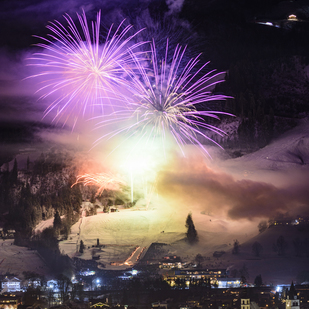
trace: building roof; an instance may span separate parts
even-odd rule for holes
[[[109,308],[110,306],[108,304],[100,302],[99,302],[97,303],[96,303],[90,306],[90,308],[99,308],[97,307],[102,308]]]
[[[10,277],[6,276],[2,281],[2,282],[9,281],[21,282],[21,279],[20,279],[16,277]]]

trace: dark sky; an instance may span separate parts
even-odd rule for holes
[[[9,144],[28,144],[39,138],[37,133],[52,125],[47,121],[41,119],[45,106],[35,94],[35,89],[28,80],[24,80],[29,74],[29,68],[25,66],[26,60],[35,48],[33,45],[39,41],[33,35],[45,36],[47,32],[45,27],[50,20],[60,20],[65,12],[75,17],[76,12],[81,13],[83,9],[89,18],[94,18],[98,9],[102,10],[103,19],[102,23],[108,27],[112,21],[118,21],[128,16],[129,21],[134,20],[136,16],[150,16],[157,18],[166,14],[177,18],[188,32],[196,33],[199,28],[205,26],[203,17],[212,15],[233,22],[235,29],[246,24],[246,19],[252,18],[256,15],[263,16],[281,14],[287,10],[288,4],[284,3],[278,6],[278,1],[255,1],[248,5],[248,1],[226,1],[187,0],[184,4],[185,11],[181,13],[182,19],[177,15],[183,1],[135,0],[93,1],[73,0],[69,1],[57,0],[52,1],[40,0],[27,1],[11,0],[5,0],[0,3],[0,141],[0,165],[7,152],[12,155],[19,147],[9,148]],[[195,198],[197,205],[205,198],[212,199],[214,207],[222,202],[226,204],[232,200],[232,204],[224,210],[231,219],[271,216],[286,212],[294,215],[300,212],[308,212],[303,207],[309,199],[307,191],[303,185],[303,178],[289,187],[281,189],[272,184],[265,182],[256,182],[247,180],[237,181],[231,176],[223,173],[216,173],[210,170],[205,166],[191,166],[192,162],[179,173],[177,166],[181,161],[170,167],[160,173],[159,184],[161,192],[176,199],[180,197],[187,202],[192,202],[191,192],[195,192]],[[189,17],[189,22],[185,20],[184,16]],[[213,46],[214,54],[217,46]],[[192,173],[192,167],[197,170]],[[294,1],[299,4],[304,2]],[[206,28],[202,30],[207,32]]]

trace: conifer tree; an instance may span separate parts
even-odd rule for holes
[[[254,281],[254,285],[257,287],[259,287],[263,285],[263,283],[261,275],[260,275],[256,276],[256,277]]]
[[[238,240],[236,240],[238,239],[234,240],[233,248],[232,250],[232,254],[236,254],[235,255],[239,254],[240,249],[240,245]]]
[[[17,184],[18,173],[17,162],[16,158],[15,157],[13,168],[11,172],[10,176],[11,180],[10,178],[12,184]]]
[[[255,241],[252,246],[252,250],[254,255],[257,257],[259,257],[260,256],[262,251],[263,251],[263,246],[257,241]]]
[[[80,244],[79,252],[82,253],[84,252],[84,248],[85,248],[83,241],[81,239]]]
[[[53,225],[54,229],[59,231],[61,229],[62,225],[61,217],[60,216],[58,211],[56,211],[54,217]]]
[[[290,299],[293,299],[295,295],[296,296],[297,295],[295,287],[293,281],[292,282],[289,290],[289,294],[288,292]]]
[[[187,234],[186,232],[187,239],[190,244],[193,244],[197,242],[198,241],[198,237],[197,232],[194,225],[192,218],[192,214],[190,212],[187,217],[186,222]]]

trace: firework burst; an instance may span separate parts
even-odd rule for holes
[[[80,183],[84,185],[85,186],[94,186],[98,187],[98,189],[96,193],[96,197],[103,193],[104,190],[118,190],[120,185],[125,185],[125,183],[123,180],[116,176],[108,173],[97,173],[95,174],[85,174],[77,176],[76,181],[71,187],[75,185]]]
[[[109,30],[103,44],[100,41],[100,27],[101,13],[97,14],[96,22],[92,22],[89,28],[85,12],[81,15],[77,14],[80,25],[76,25],[70,16],[66,14],[64,17],[67,23],[67,28],[58,21],[53,22],[46,27],[52,32],[47,39],[41,38],[44,42],[36,45],[43,48],[44,52],[34,54],[29,64],[38,68],[40,73],[31,76],[39,78],[42,84],[38,92],[43,94],[41,98],[52,97],[52,102],[45,111],[44,117],[51,113],[55,114],[54,119],[64,117],[64,123],[71,118],[76,123],[79,116],[85,116],[86,112],[93,113],[95,107],[100,109],[100,113],[104,113],[107,107],[114,108],[110,100],[125,100],[120,87],[129,85],[125,77],[130,73],[133,62],[130,54],[145,42],[131,43],[132,38],[137,35],[139,31],[131,35],[127,34],[132,29],[131,25],[124,27],[124,20],[112,35],[113,25]]]
[[[220,77],[221,73],[217,73],[213,70],[205,74],[201,74],[207,63],[196,69],[200,55],[190,60],[186,63],[182,62],[186,48],[185,49],[178,45],[175,49],[171,62],[169,61],[168,52],[168,43],[167,41],[165,56],[162,60],[158,61],[154,42],[152,45],[152,50],[150,62],[151,67],[146,67],[145,62],[141,62],[133,55],[139,74],[135,75],[133,87],[134,93],[132,103],[130,103],[130,110],[125,110],[114,113],[116,119],[108,118],[98,123],[98,127],[102,127],[122,121],[122,119],[135,119],[130,124],[108,133],[103,136],[95,142],[97,143],[106,137],[110,138],[118,134],[125,133],[130,136],[137,135],[147,138],[147,142],[153,139],[160,138],[164,142],[167,136],[171,135],[184,155],[183,146],[187,143],[197,144],[203,152],[208,154],[207,150],[200,140],[206,139],[218,145],[216,142],[206,135],[205,131],[209,130],[222,136],[226,133],[218,128],[206,122],[206,118],[212,118],[219,119],[220,114],[231,115],[220,111],[205,110],[206,104],[212,101],[226,100],[227,96],[212,94],[212,90],[216,84],[223,81]]]

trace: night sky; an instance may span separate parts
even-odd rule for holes
[[[211,66],[223,71],[230,70],[231,64],[238,63],[244,59],[254,59],[263,60],[269,58],[297,56],[309,57],[308,31],[309,9],[305,1],[266,1],[241,1],[171,0],[167,1],[155,0],[101,1],[97,0],[89,1],[76,0],[66,1],[30,1],[4,0],[0,5],[0,164],[10,159],[23,147],[38,145],[48,138],[55,142],[54,135],[61,134],[63,143],[73,137],[66,126],[58,127],[48,119],[41,119],[47,103],[40,100],[35,93],[36,87],[27,79],[32,70],[26,65],[28,57],[38,48],[34,46],[40,40],[32,35],[45,37],[47,33],[45,26],[53,19],[63,21],[62,14],[67,13],[74,18],[84,10],[90,20],[94,19],[98,9],[102,11],[102,25],[106,30],[113,22],[118,23],[125,18],[134,25],[143,26],[152,23],[157,23],[157,29],[145,33],[155,37],[172,37],[171,42],[179,40],[182,45],[188,45],[189,54],[195,55],[202,52],[202,59],[211,60]],[[240,181],[225,173],[227,171],[213,172],[204,165],[200,167],[184,164],[181,177],[177,168],[181,161],[174,166],[170,166],[160,173],[159,186],[164,194],[177,200],[179,192],[188,192],[185,188],[194,186],[195,198],[197,202],[207,197],[215,204],[220,203],[226,204],[232,200],[234,204],[221,209],[232,219],[242,218],[269,217],[284,213],[299,214],[308,212],[306,206],[309,202],[309,197],[304,184],[308,179],[304,172],[294,174],[294,178],[281,189],[267,179],[255,181],[246,179]],[[295,13],[302,21],[300,26],[278,30],[272,27],[258,26],[253,21],[262,20],[285,20],[290,13]],[[301,105],[290,118],[298,120],[303,108],[304,116],[309,111],[308,107]],[[223,91],[228,95],[233,95],[231,83]],[[191,197],[184,194],[181,199],[186,201]],[[245,211],[250,203],[250,211]],[[213,192],[217,193],[211,198]]]

